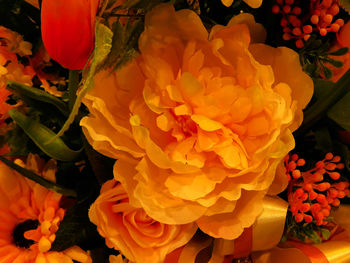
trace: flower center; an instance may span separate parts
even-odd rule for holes
[[[14,242],[14,243],[17,247],[24,248],[29,248],[32,244],[36,243],[32,240],[29,240],[24,237],[24,234],[26,231],[36,229],[39,225],[39,221],[37,220],[27,220],[23,222],[18,224],[14,229],[12,234]]]

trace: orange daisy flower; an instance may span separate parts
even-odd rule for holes
[[[55,240],[55,234],[65,214],[65,210],[60,207],[60,202],[62,195],[51,191],[34,182],[27,179],[9,168],[4,164],[0,162],[0,262],[5,263],[67,263],[73,263],[73,260],[83,263],[88,263],[92,262],[90,256],[84,251],[76,246],[70,248],[60,252],[56,251],[50,251],[52,242]],[[55,160],[51,160],[45,164],[37,155],[29,155],[26,164],[21,160],[17,158],[16,163],[33,171],[47,179],[53,181],[55,180],[56,164]]]

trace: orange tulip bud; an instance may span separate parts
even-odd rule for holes
[[[42,37],[44,45],[52,59],[53,59],[65,67],[72,70],[78,70],[84,68],[85,65],[94,47],[94,31],[95,19],[99,2],[99,0],[42,0],[41,19],[42,26],[41,24]]]

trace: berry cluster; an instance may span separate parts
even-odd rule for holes
[[[344,168],[344,164],[340,163],[340,156],[335,156],[331,153],[328,153],[323,160],[317,162],[315,167],[305,172],[302,172],[296,167],[305,165],[305,160],[299,159],[298,154],[288,155],[285,159],[286,174],[289,180],[288,199],[290,206],[290,210],[296,222],[302,222],[303,220],[307,223],[315,222],[318,225],[325,225],[329,222],[325,219],[329,216],[332,207],[339,206],[341,198],[344,198],[349,192],[349,182],[339,181],[340,177],[340,174],[334,170]],[[326,178],[330,182],[325,181]]]
[[[283,39],[287,41],[295,38],[295,43],[296,47],[301,48],[303,47],[305,42],[310,38],[312,32],[318,32],[321,36],[325,36],[329,32],[338,32],[340,28],[344,25],[343,19],[333,19],[339,12],[339,5],[338,0],[310,0],[310,7],[308,12],[301,12],[303,11],[296,0],[276,0],[277,4],[272,7],[272,12],[276,14],[281,13],[282,17],[280,24],[283,28]]]

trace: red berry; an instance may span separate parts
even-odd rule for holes
[[[304,45],[303,41],[299,39],[299,40],[296,41],[295,44],[297,48],[301,48],[305,46]]]
[[[300,222],[302,221],[304,217],[303,214],[297,213],[299,214],[295,215],[295,221],[299,223]]]
[[[312,216],[308,215],[304,215],[304,219],[306,223],[311,223],[313,219]]]
[[[272,13],[276,14],[280,12],[280,7],[278,5],[274,5],[272,8]]]

